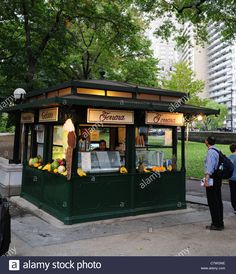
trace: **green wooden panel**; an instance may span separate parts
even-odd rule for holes
[[[40,202],[41,201],[42,201],[43,182],[42,180],[41,171],[37,170],[37,169],[26,166],[24,169],[22,177],[22,194],[26,193],[27,194],[31,196],[36,200]]]
[[[62,214],[68,215],[70,211],[69,206],[69,184],[72,183],[67,181],[66,177],[58,174],[54,174],[47,172],[43,172],[42,175],[44,183],[43,186],[43,202],[52,208],[61,212],[59,213]]]
[[[73,215],[87,214],[91,213],[93,214],[97,212],[108,212],[124,210],[130,208],[130,199],[131,195],[130,180],[130,175],[111,174],[109,175],[97,175],[85,177],[79,177],[73,181]]]
[[[67,224],[132,215],[166,210],[177,209],[186,207],[185,198],[185,176],[184,172],[170,172],[162,173],[160,178],[154,177],[151,173],[141,174],[99,174],[83,177],[73,176],[71,181],[67,181],[65,177],[58,174],[50,173],[25,166],[23,174],[22,196]],[[152,179],[153,181],[142,188],[140,183],[148,182],[147,179]]]
[[[135,196],[135,208],[144,207],[156,206],[171,205],[171,206],[176,205],[177,209],[181,205],[185,204],[185,178],[183,172],[163,172],[165,173],[160,173],[160,177],[154,173],[138,174],[136,175]]]

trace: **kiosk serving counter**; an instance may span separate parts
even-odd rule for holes
[[[72,81],[50,89],[30,93],[23,102],[11,107],[6,110],[16,113],[16,126],[14,148],[14,163],[23,162],[22,190],[21,196],[61,220],[66,224],[153,212],[186,208],[185,193],[185,117],[201,114],[218,114],[218,111],[181,104],[173,111],[173,106],[186,94],[178,92],[136,86],[131,84],[102,80],[86,80],[82,81]],[[181,140],[177,141],[177,131],[181,131]]]

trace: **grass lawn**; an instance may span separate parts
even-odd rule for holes
[[[207,150],[207,148],[204,143],[192,142],[185,142],[185,155],[186,165],[187,177],[191,177],[202,178],[204,175],[204,163],[205,157]],[[149,136],[149,144],[162,145],[164,144],[164,136]],[[163,151],[165,154],[164,158],[167,159],[171,159],[172,157],[172,149],[170,148],[159,148],[158,151]],[[177,167],[180,168],[181,166],[181,143],[182,142],[178,141],[177,156],[178,161],[177,162]],[[230,155],[229,145],[217,145],[218,148],[226,155]],[[109,134],[107,133],[101,133],[100,135],[100,139],[105,139],[109,144]]]
[[[187,177],[191,177],[202,178],[204,175],[204,162],[207,151],[207,148],[204,143],[192,142],[185,142],[185,155],[186,165]],[[163,136],[158,136],[158,138],[150,135],[149,140],[149,144],[158,144],[165,143],[161,139],[160,137],[161,137],[165,138]],[[179,140],[178,144],[177,153],[177,159],[178,159],[177,163],[177,167],[180,168],[181,166],[181,143]],[[218,148],[226,155],[230,155],[229,145],[217,145]],[[167,159],[172,157],[172,149],[166,148],[160,148],[159,151],[163,151],[165,153],[165,157],[163,158]]]
[[[204,143],[190,142],[186,142],[185,152],[186,158],[186,165],[187,177],[191,177],[202,178],[204,175],[204,161],[207,150],[207,148]],[[227,156],[231,154],[230,150],[229,149],[229,145],[217,145],[218,148]],[[181,149],[180,142],[178,144],[178,157],[180,160],[180,153]]]

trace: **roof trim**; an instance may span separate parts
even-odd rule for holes
[[[103,108],[109,108],[137,110],[156,111],[170,112],[170,106],[171,102],[160,102],[146,101],[137,99],[123,98],[102,97],[96,98],[99,96],[89,96],[79,95],[70,95],[62,97],[56,97],[44,99],[36,100],[33,102],[21,104],[5,109],[1,112],[7,112],[20,110],[21,111],[28,109],[30,110],[37,108],[49,107],[52,105],[57,104],[75,106],[100,107]],[[202,107],[198,107],[190,105],[183,105],[176,109],[176,113],[177,112],[188,114],[196,114],[215,115],[219,114],[220,110],[211,109]],[[120,103],[122,99],[122,104]]]
[[[180,97],[187,96],[187,93],[168,90],[160,89],[162,88],[146,87],[140,86],[133,84],[119,82],[107,80],[71,80],[73,81],[66,82],[46,89],[40,90],[31,91],[30,93],[26,94],[26,98],[29,98],[53,91],[61,89],[70,87],[74,87],[79,88],[79,87],[95,89],[109,90],[116,91],[121,91],[135,93],[142,93],[159,95],[166,96]],[[114,85],[111,84],[114,83]]]

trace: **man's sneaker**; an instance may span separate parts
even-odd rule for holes
[[[224,226],[216,226],[211,224],[211,225],[206,226],[206,229],[212,230],[221,231],[224,229]]]

